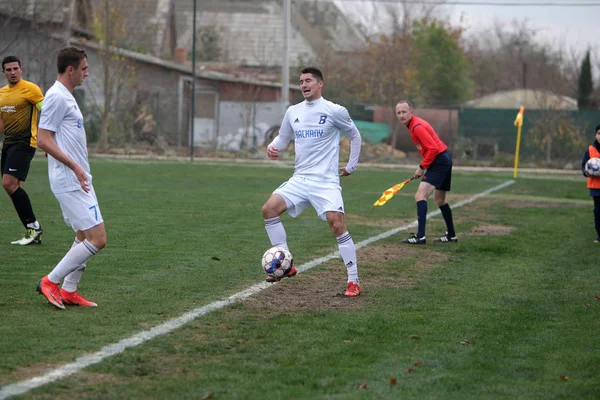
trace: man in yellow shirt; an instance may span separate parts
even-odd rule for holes
[[[6,56],[2,62],[2,71],[7,80],[8,84],[0,89],[0,132],[5,134],[1,157],[2,184],[11,199],[19,217],[25,228],[26,232],[23,238],[11,243],[20,245],[37,244],[41,243],[42,228],[36,218],[28,195],[22,187],[27,177],[32,159],[35,153],[37,144],[37,131],[38,117],[44,97],[40,88],[31,82],[21,79],[22,69],[20,60],[14,56]]]

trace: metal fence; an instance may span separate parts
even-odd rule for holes
[[[576,166],[587,147],[594,140],[594,127],[600,123],[600,111],[529,110],[525,110],[524,121],[520,141],[519,152],[520,166],[548,166],[553,167]],[[517,129],[513,123],[519,110],[495,109],[476,109],[464,108],[459,113],[458,134],[454,146],[455,157],[465,163],[485,162],[497,166],[513,166],[517,142]]]

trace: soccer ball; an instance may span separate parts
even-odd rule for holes
[[[592,158],[587,161],[587,162],[585,166],[585,171],[591,176],[600,176],[600,158]]]
[[[289,250],[282,247],[275,246],[267,250],[262,257],[262,267],[267,274],[274,277],[279,278],[283,277],[285,273],[291,269],[293,265],[293,257]]]

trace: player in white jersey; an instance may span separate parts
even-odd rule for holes
[[[57,57],[58,77],[53,86],[47,91],[39,125],[38,138],[38,146],[48,153],[49,184],[60,205],[65,222],[76,232],[76,237],[71,248],[53,270],[38,283],[37,289],[55,307],[64,309],[64,305],[75,305],[93,307],[97,304],[87,300],[76,290],[85,268],[87,260],[106,246],[106,231],[93,187],[88,160],[87,143],[82,114],[72,94],[73,89],[81,84],[88,75],[87,57],[84,51],[75,47],[67,47],[60,50]],[[57,284],[63,282],[60,291]]]
[[[327,221],[337,241],[340,254],[347,269],[348,276],[346,296],[359,296],[361,292],[359,284],[356,252],[356,248],[344,222],[344,207],[339,180],[339,176],[348,176],[356,170],[361,146],[361,136],[346,108],[326,100],[320,95],[324,85],[322,72],[318,68],[311,67],[302,69],[299,82],[305,101],[289,107],[285,114],[278,136],[267,147],[267,155],[272,160],[278,159],[280,150],[285,149],[292,138],[295,144],[295,170],[293,176],[274,191],[262,208],[267,233],[272,245],[288,248],[286,234],[280,216],[285,210],[294,218],[310,205],[314,208],[321,219]],[[340,132],[350,136],[351,150],[347,166],[339,169]],[[293,276],[298,272],[293,266],[286,277]],[[269,276],[266,281],[275,282],[276,278]]]

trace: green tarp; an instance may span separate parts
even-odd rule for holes
[[[378,143],[389,137],[391,132],[390,126],[386,124],[363,121],[358,121],[354,120],[355,124],[360,132],[363,139],[368,141],[372,143]]]

